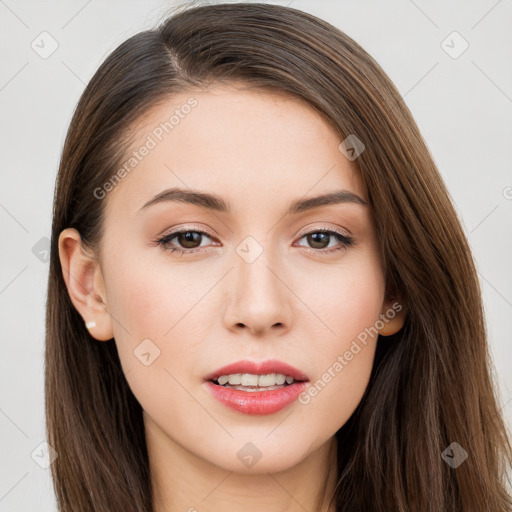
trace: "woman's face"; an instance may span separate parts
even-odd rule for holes
[[[377,337],[366,334],[391,304],[385,301],[385,285],[374,226],[365,191],[354,165],[339,149],[341,139],[311,107],[291,97],[217,86],[205,92],[182,93],[154,108],[139,124],[120,181],[105,196],[107,211],[100,264],[116,346],[130,387],[143,408],[147,434],[230,471],[250,471],[250,464],[240,462],[245,454],[261,457],[254,466],[257,471],[278,471],[295,465],[326,443],[349,418],[362,398],[371,373]],[[299,398],[275,411],[265,402],[259,412],[242,399],[237,410],[214,397],[205,378],[220,367],[243,360],[258,362],[277,359],[301,371],[308,379]],[[214,195],[217,201],[172,200],[171,195],[146,205],[168,189]],[[342,191],[359,196],[362,201],[350,199],[308,208],[310,198]],[[166,247],[154,241],[177,231],[185,231],[189,234],[167,237]],[[298,201],[304,204],[289,211]],[[344,236],[353,242],[345,246]]]

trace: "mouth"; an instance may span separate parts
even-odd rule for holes
[[[296,382],[304,382],[309,381],[308,376],[296,368],[288,364],[275,359],[258,362],[250,360],[239,361],[219,368],[205,377],[204,381],[210,381],[217,385],[225,387],[250,391],[266,389],[268,390],[288,386]]]
[[[278,411],[294,402],[306,387],[309,380],[306,375],[288,364],[275,360],[270,360],[258,363],[253,361],[242,361],[225,366],[213,372],[204,379],[206,387],[216,399],[238,412],[249,414],[270,414]]]

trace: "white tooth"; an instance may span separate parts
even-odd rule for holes
[[[283,385],[285,383],[286,377],[285,375],[281,374],[277,374],[276,377],[276,384],[279,385]]]
[[[289,385],[294,382],[294,378],[281,374],[272,373],[274,374],[257,375],[253,374],[239,374],[223,375],[218,377],[217,381],[219,385],[245,386],[249,387],[253,386],[264,387],[282,386],[286,381]]]
[[[219,384],[219,385],[223,385],[227,383],[229,381],[229,377],[228,375],[225,375],[221,376],[217,379]]]
[[[270,391],[276,389],[282,389],[283,386],[270,386],[263,388],[255,387],[241,386],[230,386],[228,383],[225,387],[230,389],[234,389],[246,392],[255,392]]]
[[[229,375],[229,384],[232,385],[240,385],[242,382],[242,378],[241,380],[242,374],[231,374],[233,375]]]
[[[241,385],[246,386],[257,386],[258,384],[258,380],[259,376],[258,375],[246,374],[242,374],[241,379]],[[232,384],[231,381],[230,379],[230,384]]]
[[[262,386],[266,387],[275,385],[276,383],[276,374],[267,374],[265,375],[260,375],[258,379],[258,386]]]

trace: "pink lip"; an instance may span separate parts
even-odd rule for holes
[[[203,383],[208,390],[215,398],[228,407],[238,412],[247,414],[260,415],[271,414],[279,411],[294,402],[307,386],[307,382],[295,382],[282,388],[266,391],[261,391],[251,392],[228,388],[221,386],[210,381]]]
[[[228,407],[241,413],[262,415],[274,413],[293,403],[307,386],[308,376],[297,369],[281,361],[273,359],[260,362],[246,360],[233,363],[220,368],[206,376],[204,384],[212,396]],[[296,381],[279,389],[252,392],[223,387],[212,381],[223,375],[240,374],[245,373],[263,375],[277,373],[292,377]]]
[[[250,374],[261,375],[277,373],[292,377],[297,381],[309,381],[308,376],[297,369],[281,361],[275,359],[258,362],[248,360],[240,361],[227,365],[216,370],[205,377],[204,381],[209,381],[214,380],[223,375],[248,373]]]

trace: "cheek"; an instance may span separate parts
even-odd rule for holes
[[[180,266],[153,258],[148,258],[146,249],[140,254],[133,250],[125,252],[131,255],[110,263],[108,271],[110,288],[109,299],[113,316],[118,322],[114,322],[114,329],[121,339],[129,332],[134,342],[138,339],[147,337],[162,340],[165,334],[172,330],[179,320],[198,299],[201,290],[201,278],[192,278]],[[153,249],[154,253],[159,249]]]
[[[308,294],[308,301],[318,307],[314,310],[320,320],[314,322],[322,336],[313,337],[312,321],[309,338],[314,339],[315,380],[299,400],[309,412],[309,420],[318,423],[318,428],[326,428],[335,431],[347,421],[359,403],[367,387],[372,370],[378,333],[375,325],[381,312],[384,290],[384,280],[376,260],[371,258],[360,258],[356,264],[341,268],[318,281],[318,274],[316,282],[322,286],[313,288],[316,292]]]
[[[208,301],[201,300],[211,285],[205,286],[213,278],[185,272],[180,266],[155,264],[140,257],[127,257],[110,263],[105,274],[109,277],[108,283],[109,307],[113,321],[114,337],[122,367],[134,395],[146,410],[151,410],[167,402],[174,409],[193,406],[190,398],[179,383],[185,384],[201,355],[196,349],[201,349],[200,341],[208,336],[208,311],[212,309]]]
[[[322,353],[337,351],[343,351],[349,348],[351,341],[374,324],[379,318],[384,297],[384,279],[377,259],[372,251],[360,251],[345,255],[348,257],[338,266],[326,266],[322,269],[301,269],[303,275],[309,276],[307,280],[298,280],[296,289],[299,295],[308,308],[309,328],[314,326],[318,329],[316,338],[326,349]]]

